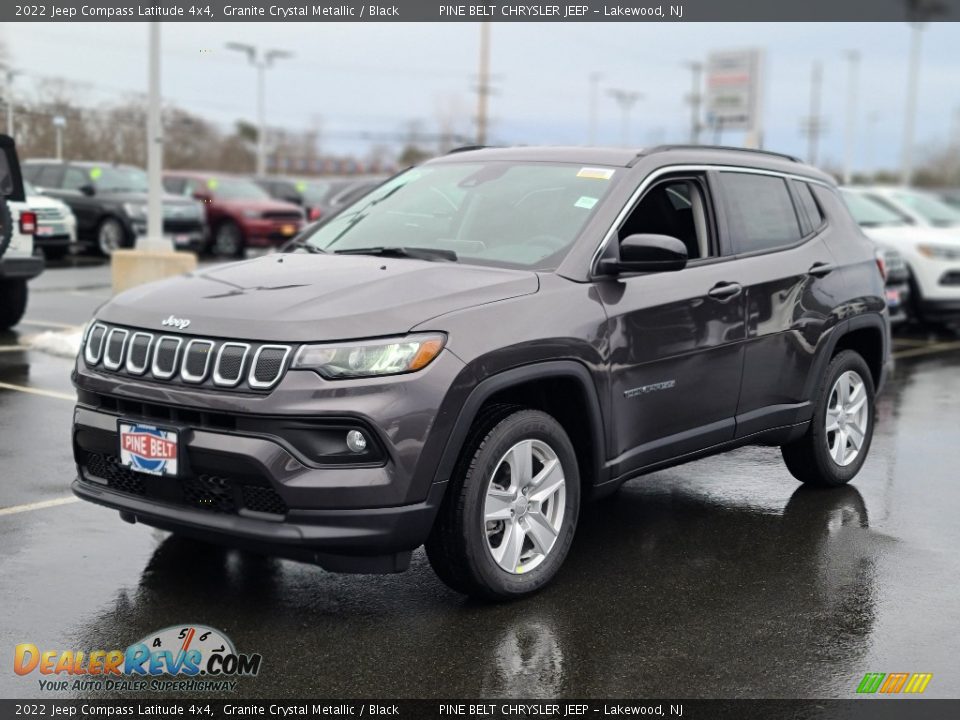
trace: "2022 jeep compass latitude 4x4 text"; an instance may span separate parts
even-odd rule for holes
[[[664,146],[643,151],[582,148],[466,149],[399,174],[299,239],[290,252],[224,265],[127,291],[102,307],[87,331],[73,377],[79,393],[72,436],[79,476],[72,488],[81,498],[120,510],[122,518],[200,538],[309,561],[335,571],[386,572],[403,570],[421,543],[438,575],[457,591],[500,598],[529,594],[553,578],[572,544],[580,505],[645,472],[746,444],[779,445],[790,473],[807,484],[840,486],[855,476],[867,456],[873,431],[875,395],[888,369],[889,334],[882,267],[827,176],[788,157],[722,148]]]

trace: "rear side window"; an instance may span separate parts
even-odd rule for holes
[[[63,189],[77,190],[86,185],[91,184],[91,181],[87,173],[80,169],[75,167],[68,167],[65,174],[63,184]]]
[[[748,173],[722,172],[719,177],[725,211],[734,252],[745,253],[776,249],[794,244],[801,239],[802,233],[797,214],[785,178]]]
[[[798,181],[793,181],[793,185],[799,202],[804,235],[806,235],[819,229],[823,226],[825,219],[813,193],[813,190],[809,183]]]

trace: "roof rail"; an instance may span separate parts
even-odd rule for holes
[[[681,150],[712,150],[733,151],[760,154],[779,158],[799,163],[804,162],[799,158],[792,155],[766,150],[732,146],[712,145],[672,144],[665,144],[645,149],[638,155],[646,155],[662,151]]]
[[[481,144],[474,144],[470,145],[466,145],[457,147],[450,150],[445,155],[449,155],[457,153],[470,151],[489,148],[489,146]]]

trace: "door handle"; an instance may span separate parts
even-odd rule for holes
[[[741,294],[743,288],[739,283],[731,282],[719,282],[706,293],[711,298],[721,302],[725,302]]]
[[[822,262],[817,262],[812,265],[808,271],[808,274],[814,277],[821,278],[825,277],[834,270],[836,266],[830,263]]]

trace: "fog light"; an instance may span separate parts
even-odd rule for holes
[[[357,453],[361,453],[365,451],[367,447],[367,440],[363,433],[357,430],[350,430],[346,436],[346,444],[350,451]]]

